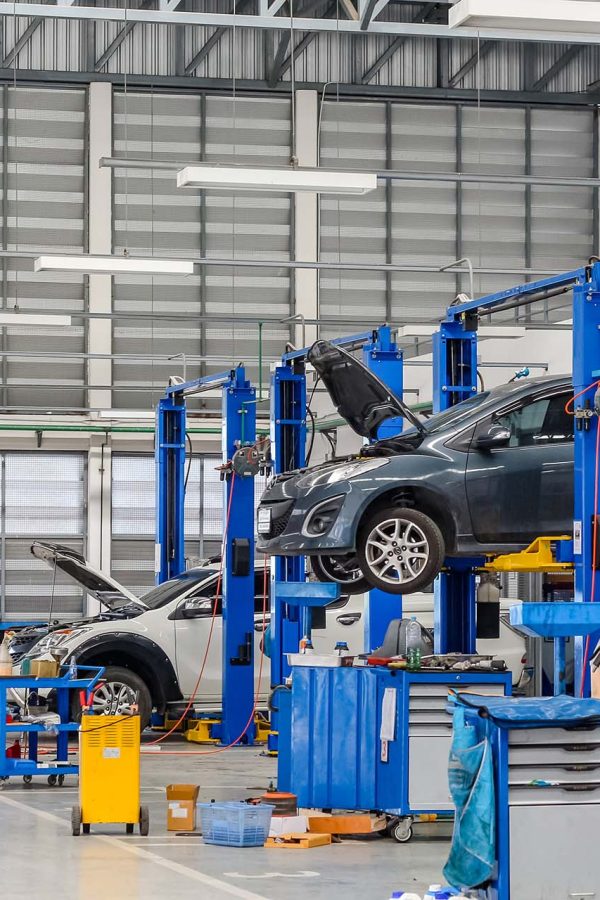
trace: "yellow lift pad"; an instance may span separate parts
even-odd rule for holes
[[[571,536],[567,535],[558,536],[540,537],[534,540],[525,550],[515,553],[501,555],[489,560],[485,565],[484,570],[496,572],[563,572],[572,570],[573,562],[557,562],[553,548],[556,542],[572,540]]]

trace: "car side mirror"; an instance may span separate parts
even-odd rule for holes
[[[507,446],[511,437],[510,429],[498,424],[492,424],[487,430],[478,435],[475,441],[475,447],[479,450],[486,451]]]
[[[209,603],[207,606],[207,598],[190,598],[184,602],[180,608],[180,614],[181,618],[189,619],[201,617],[205,617],[211,613],[211,607]]]

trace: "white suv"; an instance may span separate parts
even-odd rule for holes
[[[37,641],[25,652],[29,659],[52,659],[51,650],[58,647],[66,651],[65,662],[75,658],[80,665],[104,665],[106,684],[94,696],[97,712],[126,712],[137,694],[143,723],[148,723],[153,707],[162,712],[179,707],[190,698],[197,680],[208,639],[219,568],[217,562],[191,569],[137,597],[109,576],[93,569],[77,551],[38,540],[31,547],[33,555],[77,580],[103,606],[98,616],[52,627],[41,637],[33,631],[29,638]],[[343,596],[326,609],[326,628],[313,630],[313,643],[317,652],[331,652],[337,641],[346,641],[352,653],[360,653],[363,647],[362,596]],[[221,602],[219,598],[212,638],[203,677],[194,704],[197,709],[214,710],[221,707],[222,633]],[[257,687],[262,634],[264,563],[256,563],[255,590],[255,642],[254,649],[255,683]],[[270,691],[270,663],[265,656],[259,701],[265,705]],[[19,647],[27,649],[26,631],[18,636],[13,651],[17,663]]]

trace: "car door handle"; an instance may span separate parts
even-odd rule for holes
[[[355,613],[348,613],[337,616],[336,621],[340,624],[345,626],[349,626],[354,624],[360,620],[362,615],[359,611]]]
[[[263,621],[257,622],[254,625],[254,629],[258,634],[264,631],[270,624],[270,617],[266,617],[264,621],[264,629],[263,626]]]

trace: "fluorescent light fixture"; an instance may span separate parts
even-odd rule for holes
[[[431,337],[436,329],[435,326],[429,325],[424,325],[412,324],[410,325],[400,326],[397,330],[397,336],[400,338],[410,338]]]
[[[88,274],[127,274],[150,275],[192,275],[194,270],[194,263],[190,260],[167,259],[161,258],[138,258],[127,256],[94,256],[83,254],[75,255],[41,255],[34,260],[34,272],[70,272]]]
[[[62,315],[31,314],[16,312],[0,312],[0,326],[50,326],[67,327],[71,325],[71,317]]]
[[[600,33],[600,3],[582,0],[506,0],[460,0],[449,9],[449,28],[464,26],[490,28],[554,31],[567,35],[571,33]]]
[[[296,168],[290,167],[270,168],[264,167],[250,168],[239,166],[200,165],[183,167],[177,174],[177,187],[210,188],[222,190],[305,192],[359,195],[365,194],[377,188],[377,175],[373,173],[344,172],[318,168]]]
[[[98,417],[104,419],[129,420],[154,420],[155,416],[155,410],[141,410],[108,409],[98,411]]]

